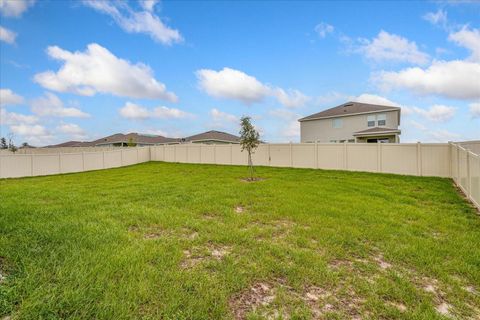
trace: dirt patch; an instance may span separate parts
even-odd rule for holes
[[[151,233],[147,233],[143,235],[143,238],[148,240],[149,239],[153,240],[162,237],[162,233],[160,232],[149,232]]]
[[[183,255],[184,253],[184,258],[180,265],[182,269],[187,269],[192,268],[204,261],[210,260],[214,259],[219,261],[229,254],[231,250],[230,247],[214,245],[210,245],[206,248],[202,247],[195,247],[190,250],[184,250]]]
[[[382,270],[385,270],[391,268],[392,266],[391,264],[384,260],[383,254],[378,254],[378,255],[374,257],[374,261],[377,262],[377,263]]]
[[[435,308],[438,313],[444,316],[448,317],[452,317],[453,306],[446,300],[446,296],[444,292],[439,288],[439,284],[438,280],[432,278],[424,277],[421,279],[422,285],[422,289],[426,292],[433,295],[434,299]]]
[[[242,178],[241,181],[244,182],[245,182],[249,183],[254,182],[266,180],[265,178],[255,177],[251,178]]]
[[[210,212],[207,212],[202,214],[202,218],[206,220],[215,220],[219,217],[215,214]]]
[[[271,304],[275,299],[276,295],[274,290],[273,285],[265,282],[257,282],[248,289],[235,296],[230,300],[229,304],[235,319],[246,319],[247,313],[257,310],[261,306],[267,306]]]
[[[245,210],[244,206],[240,205],[237,205],[235,208],[235,212],[238,213],[243,213]]]
[[[181,263],[181,265],[180,265],[182,269],[187,269],[192,268],[199,264],[206,259],[206,256],[196,255],[189,250],[183,250],[184,258]]]
[[[407,308],[403,303],[397,302],[389,302],[388,304],[403,313],[404,312],[408,309]]]
[[[329,289],[314,286],[307,287],[304,292],[303,299],[310,309],[314,319],[325,318],[328,313],[341,313],[343,318],[347,317],[351,319],[361,319],[361,309],[366,300],[360,297],[359,297],[353,289],[341,283],[339,286],[332,288],[327,288]]]

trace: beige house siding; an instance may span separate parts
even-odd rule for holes
[[[375,112],[351,115],[314,120],[309,120],[300,122],[301,136],[301,143],[311,142],[328,143],[333,141],[350,140],[355,140],[354,133],[363,130],[368,129],[367,122],[368,115],[386,114],[386,128],[398,129],[399,123],[399,110],[393,110],[391,111]],[[333,119],[342,119],[342,128],[334,128],[333,123]]]

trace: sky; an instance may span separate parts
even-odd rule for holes
[[[183,137],[209,130],[218,130],[238,134],[240,116],[247,115],[251,117],[263,140],[271,142],[299,142],[299,118],[351,101],[400,106],[402,110],[401,123],[401,142],[439,142],[480,139],[480,1],[352,1],[284,2],[268,1],[162,1],[148,0],[116,1],[0,0],[0,136],[12,137],[17,144],[26,142],[37,147],[72,140],[87,141],[120,132],[134,132],[172,137]]]

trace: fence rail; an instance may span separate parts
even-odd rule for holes
[[[421,176],[451,177],[455,182],[475,205],[480,208],[480,156],[466,149],[467,144],[455,143],[443,143],[361,144],[347,143],[337,144],[304,143],[291,144],[261,144],[253,155],[254,164],[265,166],[345,170],[387,173]],[[213,145],[197,144],[178,144],[146,147],[124,148],[114,150],[70,153],[30,154],[0,155],[0,178],[23,177],[87,171],[125,166],[143,162],[154,161],[232,165],[247,165],[247,154],[236,144]]]

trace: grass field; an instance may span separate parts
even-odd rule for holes
[[[116,169],[57,176],[0,180],[0,318],[25,319],[225,319],[233,318],[326,319],[406,319],[480,318],[480,217],[456,190],[448,179],[286,168],[257,168],[257,174],[265,180],[250,183],[240,180],[248,174],[246,167],[160,163],[156,162]]]

